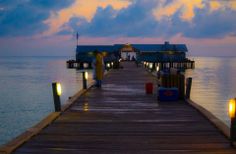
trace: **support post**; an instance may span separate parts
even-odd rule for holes
[[[192,82],[192,78],[191,77],[187,78],[186,84],[187,82],[186,87],[186,94],[185,98],[188,99],[190,98],[191,88]]]
[[[61,111],[61,107],[60,94],[59,95],[58,90],[57,86],[59,86],[57,84],[59,83],[54,82],[53,84],[52,82],[52,86],[53,94],[54,102],[55,112],[60,112]]]
[[[180,72],[179,79],[179,97],[180,99],[184,99],[185,97],[184,93],[185,95],[185,75],[181,73]]]
[[[88,76],[87,72],[82,72],[83,85],[83,89],[87,89],[87,74]]]
[[[229,103],[229,116],[231,120],[230,127],[230,144],[233,148],[234,146],[235,141],[236,143],[236,98],[234,98],[230,100]]]
[[[230,133],[230,144],[233,148],[234,146],[234,142],[236,142],[236,118],[234,117],[235,118],[231,118]]]

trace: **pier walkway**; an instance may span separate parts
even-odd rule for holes
[[[194,153],[231,154],[236,153],[236,151],[230,147],[229,142],[212,124],[195,109],[183,101],[177,102],[157,102],[156,94],[150,95],[145,94],[144,86],[146,82],[150,82],[156,83],[155,78],[142,68],[137,68],[134,63],[128,62],[121,63],[125,68],[117,70],[112,70],[105,78],[101,89],[92,88],[78,99],[75,104],[66,111],[57,119],[51,124],[16,150],[14,153],[19,154],[26,154],[30,153],[39,154],[57,154],[66,153],[71,154],[86,153],[161,153],[185,154]]]

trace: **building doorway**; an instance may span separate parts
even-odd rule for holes
[[[132,46],[131,44],[125,44],[120,50],[121,59],[123,60],[130,61],[136,60],[136,55],[137,57],[136,51]]]

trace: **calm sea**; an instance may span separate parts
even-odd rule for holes
[[[196,68],[193,70],[188,70],[186,73],[187,76],[193,77],[193,82],[191,95],[191,99],[202,106],[208,110],[220,119],[229,126],[230,124],[230,120],[228,116],[228,102],[230,98],[236,97],[236,57],[195,57],[194,59],[196,63]]]
[[[23,132],[28,128],[31,127],[37,123],[50,113],[54,111],[54,106],[53,102],[52,93],[51,82],[56,81],[61,82],[63,90],[63,93],[61,97],[61,102],[63,103],[69,98],[67,97],[74,95],[82,87],[81,84],[82,83],[81,72],[71,69],[66,69],[66,61],[70,57],[0,57],[0,126],[0,144],[5,143]]]
[[[54,110],[52,95],[51,84],[54,81],[58,81],[62,83],[63,93],[62,98],[62,102],[64,102],[81,88],[81,73],[75,70],[66,68],[66,61],[69,57],[0,57],[0,135],[0,144],[3,144],[25,131],[28,128],[34,125],[47,115]],[[229,124],[229,119],[227,113],[227,103],[230,98],[236,97],[236,58],[199,57],[194,57],[196,64],[196,68],[193,70],[189,70],[185,73],[189,76],[193,77],[193,81],[191,98],[197,103],[201,105],[210,111],[227,124]]]

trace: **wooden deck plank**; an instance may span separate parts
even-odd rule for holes
[[[145,94],[145,82],[151,82],[156,83],[156,79],[142,68],[136,68],[134,63],[124,62],[124,69],[118,70],[114,70],[107,75],[101,89],[92,88],[78,99],[75,104],[71,107],[49,126],[41,131],[38,135],[34,137],[16,150],[15,154],[27,153],[50,153],[54,154],[69,153],[162,153],[211,153],[218,154],[225,153],[231,154],[236,153],[236,150],[231,148],[227,139],[203,116],[195,109],[185,102],[181,101],[177,102],[157,102],[157,98],[156,94],[150,95]]]

